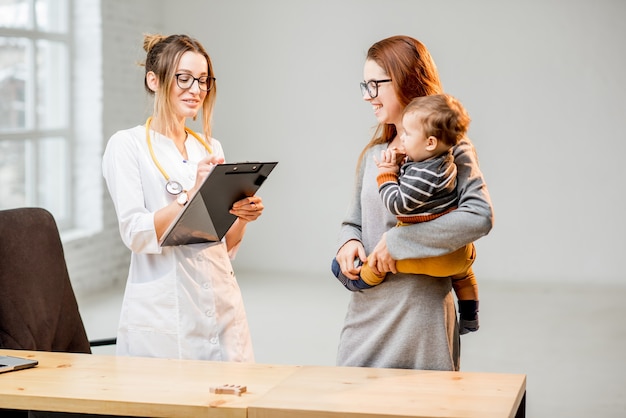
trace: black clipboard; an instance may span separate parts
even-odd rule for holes
[[[30,368],[38,365],[38,361],[34,359],[28,359],[19,357],[9,356],[0,356],[0,373],[8,372],[13,371]]]
[[[233,203],[246,197],[254,195],[275,167],[278,162],[246,162],[244,163],[233,163],[216,165],[207,177],[199,190],[191,199],[165,232],[159,242],[160,246],[171,246],[220,241],[236,220],[236,216],[229,213]]]

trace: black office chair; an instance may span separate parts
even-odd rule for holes
[[[0,211],[0,348],[11,349],[81,353],[91,353],[91,346],[110,345],[117,343],[115,338],[103,340],[89,341],[84,326],[69,276],[64,256],[64,252],[55,220],[47,210],[39,208],[20,208]],[[28,412],[0,410],[0,416],[17,416]]]

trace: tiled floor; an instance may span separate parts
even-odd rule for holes
[[[602,417],[611,418],[626,417],[626,321],[623,307],[626,303],[626,287],[591,287],[538,284],[513,285],[482,282],[481,287],[481,330],[462,337],[462,370],[501,373],[521,373],[527,375],[527,417],[532,418],[549,418],[560,417],[577,418]],[[334,365],[337,342],[348,298],[348,292],[328,277],[289,277],[238,272],[238,276],[244,297],[252,333],[257,363],[317,365]],[[83,298],[79,301],[89,337],[93,339],[114,336],[123,289],[113,289],[96,297]],[[96,353],[113,354],[113,347],[95,348]]]

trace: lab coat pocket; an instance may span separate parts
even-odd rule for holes
[[[131,352],[135,355],[166,357],[177,356],[178,344],[178,312],[175,293],[175,283],[173,278],[166,277],[161,279],[143,283],[136,283],[130,284],[127,306],[127,317],[128,341]]]

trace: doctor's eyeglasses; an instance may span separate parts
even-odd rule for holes
[[[378,90],[379,84],[393,81],[390,79],[385,79],[383,80],[372,80],[361,82],[360,86],[363,97],[366,93],[373,99],[378,96]]]
[[[199,89],[206,92],[210,91],[213,86],[216,79],[213,77],[208,76],[204,76],[196,78],[189,74],[183,73],[179,73],[175,75],[178,87],[184,90],[190,89],[195,81],[197,81]]]

